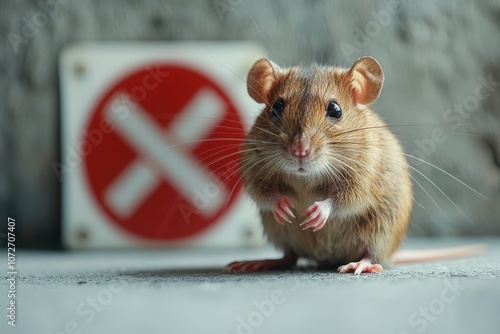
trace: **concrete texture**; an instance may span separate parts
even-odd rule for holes
[[[424,240],[409,240],[404,247],[408,249],[427,249],[474,243],[486,243],[490,246],[485,254],[472,258],[441,262],[400,266],[385,270],[382,274],[364,275],[357,277],[326,271],[317,272],[310,265],[304,264],[292,271],[251,274],[230,274],[219,271],[222,266],[236,259],[250,259],[279,256],[273,249],[255,249],[148,251],[89,252],[85,253],[19,252],[17,256],[18,275],[17,280],[17,327],[8,327],[4,315],[0,323],[1,333],[218,333],[396,333],[497,333],[499,325],[498,314],[500,307],[500,239],[428,239]],[[4,311],[7,289],[6,279],[1,279],[0,294]]]
[[[268,44],[274,60],[283,65],[317,62],[349,66],[358,56],[372,55],[380,61],[385,71],[386,81],[382,95],[375,108],[395,128],[407,152],[441,167],[485,194],[491,201],[484,200],[442,172],[413,158],[409,161],[420,171],[413,174],[425,190],[415,183],[416,198],[423,208],[417,205],[410,235],[500,235],[500,122],[498,86],[484,81],[498,82],[500,75],[500,20],[500,1],[461,1],[448,2],[418,1],[284,1],[186,1],[132,0],[120,1],[20,0],[0,2],[0,214],[13,216],[24,223],[19,226],[19,242],[30,247],[51,245],[59,239],[60,184],[50,166],[53,161],[60,161],[58,142],[58,98],[57,59],[60,49],[69,43],[92,40],[144,41],[199,40],[259,40]],[[395,11],[389,13],[391,3],[399,4]],[[255,27],[250,16],[258,23],[262,36]],[[426,177],[443,189],[442,194]]]

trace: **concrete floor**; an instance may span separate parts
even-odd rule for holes
[[[218,269],[232,260],[278,256],[273,249],[143,251],[81,252],[44,252],[22,251],[17,253],[17,327],[7,326],[5,316],[1,316],[0,333],[221,333],[396,333],[500,333],[500,239],[479,240],[490,245],[485,254],[472,258],[443,262],[400,266],[385,270],[382,274],[357,277],[322,271],[318,272],[307,266],[293,271],[256,274],[224,274]],[[477,240],[411,240],[404,244],[406,248],[434,248],[479,242]],[[5,278],[0,285],[1,304],[5,314],[8,286]]]

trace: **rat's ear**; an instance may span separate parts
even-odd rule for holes
[[[264,103],[268,102],[268,98],[270,90],[273,84],[276,80],[277,75],[281,72],[280,67],[268,59],[262,58],[255,63],[251,69],[248,75],[247,80],[247,89],[249,94],[256,102],[260,103]]]
[[[373,57],[362,57],[356,61],[348,72],[346,78],[349,82],[352,96],[355,104],[359,104],[368,105],[374,102],[378,97],[382,88],[384,76],[381,66]]]

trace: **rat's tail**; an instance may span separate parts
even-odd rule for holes
[[[422,262],[439,261],[467,257],[483,253],[487,247],[485,244],[478,244],[476,245],[464,246],[449,248],[426,250],[400,250],[394,255],[392,260],[394,264],[398,264]]]

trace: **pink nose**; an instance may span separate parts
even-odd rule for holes
[[[305,141],[296,141],[292,143],[291,148],[291,154],[296,157],[300,158],[304,158],[309,156],[311,151],[310,143]]]

